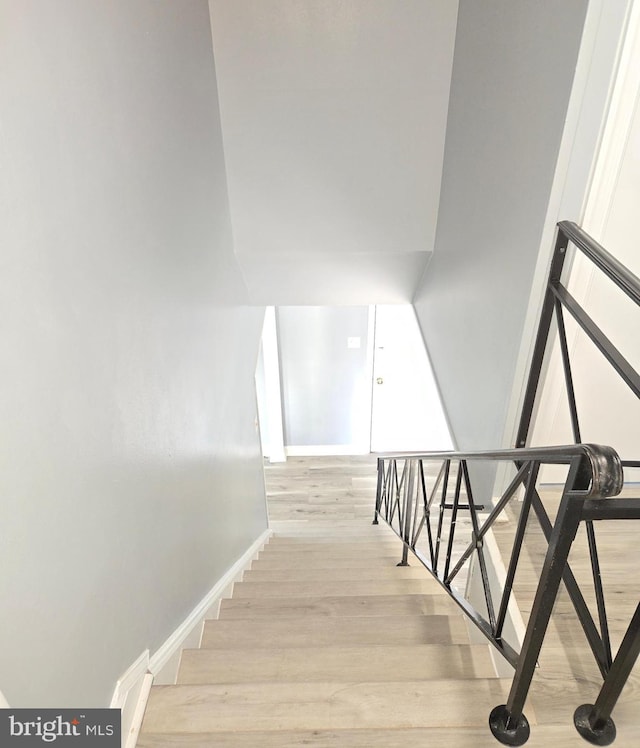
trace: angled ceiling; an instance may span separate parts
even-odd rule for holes
[[[448,0],[265,0],[210,0],[211,17],[235,250],[254,304],[360,304],[410,301],[432,251],[436,229],[458,1]]]

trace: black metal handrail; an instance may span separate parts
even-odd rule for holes
[[[618,374],[630,387],[636,396],[640,398],[640,375],[602,331],[591,317],[572,296],[561,280],[568,249],[571,244],[589,258],[623,293],[640,306],[640,279],[635,275],[578,226],[569,220],[558,223],[558,229],[527,383],[515,445],[522,448],[527,444],[546,353],[551,336],[552,320],[556,318],[574,439],[576,443],[581,443],[578,413],[575,397],[569,352],[564,324],[563,308],[567,310],[593,342]]]
[[[377,453],[377,457],[382,459],[397,458],[404,459],[408,458],[427,461],[440,460],[508,461],[534,461],[545,464],[570,465],[577,457],[584,473],[585,497],[604,497],[617,495],[623,487],[622,463],[616,451],[609,447],[589,444],[573,444],[561,446],[520,448],[491,451],[451,452],[442,451],[427,453]]]
[[[561,580],[565,586],[605,683],[594,705],[581,705],[573,716],[576,729],[586,740],[598,745],[609,745],[617,733],[610,715],[640,652],[640,604],[631,621],[614,659],[612,651],[594,527],[594,521],[640,519],[640,498],[614,498],[623,487],[623,467],[640,468],[640,460],[621,460],[612,448],[582,444],[582,440],[563,313],[568,312],[634,394],[640,398],[640,375],[560,281],[570,243],[585,255],[633,301],[640,306],[640,280],[573,222],[560,222],[522,407],[515,449],[490,452],[454,452],[379,456],[375,521],[383,517],[403,541],[403,564],[411,550],[496,648],[516,669],[507,703],[494,708],[489,719],[493,736],[506,745],[522,745],[529,738],[529,725],[522,712]],[[561,447],[526,448],[554,318],[556,322],[573,435],[575,444]],[[530,509],[536,515],[548,545],[524,639],[519,651],[504,639],[503,632]],[[490,584],[483,543],[496,520],[522,488],[524,493],[509,564],[498,607]],[[487,460],[512,462],[516,475],[488,514],[477,502],[471,484],[469,465]],[[598,620],[596,624],[567,559],[581,521],[586,527]],[[567,464],[568,472],[555,520],[551,519],[537,489],[539,469],[546,464]],[[452,584],[473,555],[477,555],[486,611],[479,611]],[[469,543],[456,555],[454,549],[456,533],[460,533],[460,512],[469,512]],[[435,478],[429,475],[428,465],[435,462],[440,466]]]
[[[598,665],[604,677],[611,667],[610,644],[606,619],[599,618],[600,628],[594,620],[567,560],[579,523],[585,519],[585,512],[602,511],[602,502],[610,503],[623,487],[623,469],[617,453],[608,446],[583,445],[476,452],[443,452],[423,454],[378,456],[378,482],[374,523],[383,518],[403,541],[402,565],[406,565],[410,550],[446,590],[467,616],[502,655],[516,670],[508,703],[493,710],[490,720],[494,733],[507,744],[520,745],[529,737],[529,725],[522,711],[560,583],[564,581]],[[548,550],[523,645],[520,650],[504,638],[504,629],[523,543],[525,528],[531,507],[536,512],[548,543]],[[525,491],[505,581],[498,600],[490,581],[484,550],[485,537],[522,486]],[[516,476],[489,512],[476,502],[470,476],[470,464],[487,461],[513,463]],[[550,518],[537,489],[539,469],[546,464],[564,464],[569,467],[555,524]],[[453,583],[474,553],[477,557],[486,610],[478,610]],[[469,512],[468,543],[456,553],[454,546],[460,531],[461,512]],[[640,500],[625,500],[623,514],[640,518]],[[428,465],[439,465],[438,474],[429,474]]]
[[[573,222],[563,221],[558,224],[559,232],[584,254],[636,303],[640,305],[640,279],[580,227]]]

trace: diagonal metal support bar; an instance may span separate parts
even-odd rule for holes
[[[568,593],[588,641],[601,673],[605,677],[607,670],[607,658],[599,632],[582,593],[569,565],[567,563],[563,576],[563,580]],[[548,544],[551,542],[553,527],[537,491],[533,491],[532,504]],[[556,517],[556,525],[558,521]]]
[[[594,526],[592,521],[588,520],[585,523],[588,541],[591,565],[600,629],[601,641],[602,639],[607,668],[610,669],[612,662],[612,654],[605,600],[604,595]]]
[[[436,535],[434,562],[433,567],[437,576],[438,570],[439,554],[442,535],[442,530],[444,518],[444,505],[446,504],[446,500],[448,489],[451,461],[446,459],[445,466],[444,477],[442,487]]]
[[[495,635],[496,625],[496,619],[491,590],[484,552],[483,542],[479,532],[477,514],[470,482],[468,468],[465,460],[462,464],[465,487],[470,511],[472,527],[472,538],[475,543],[477,553],[485,599],[490,626]]]
[[[449,525],[449,534],[443,575],[443,579],[447,578],[451,561],[451,556],[455,537],[455,533],[462,480],[462,464],[458,463],[455,491],[451,513],[451,517]],[[445,509],[441,504],[441,517]]]
[[[518,472],[501,498],[482,525],[478,533],[478,539],[482,539],[491,528],[496,520],[511,500],[526,476],[527,470],[525,465],[518,470]],[[449,576],[452,578],[456,575],[475,550],[476,546],[475,542],[472,540],[463,553]]]
[[[522,466],[528,468],[529,474],[527,479],[525,495],[521,509],[509,564],[495,630],[496,638],[501,639],[504,625],[512,592],[515,576],[524,538],[530,508],[537,480],[540,465],[535,461]]]

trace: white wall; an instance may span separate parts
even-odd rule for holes
[[[107,706],[116,680],[144,649],[155,650],[267,525],[260,448],[255,428],[254,375],[263,311],[243,306],[247,297],[233,254],[207,0],[103,0],[1,0],[0,9],[1,130],[0,321],[2,328],[0,410],[0,527],[0,687],[12,707]]]
[[[325,305],[409,302],[434,243],[457,10],[457,0],[259,0],[211,0],[212,17],[233,225],[237,251],[254,302],[281,305]]]
[[[462,0],[459,9],[440,208],[434,254],[414,301],[456,443],[460,449],[488,449],[502,446],[534,274],[547,214],[587,5],[584,0],[550,0],[544,3],[513,2],[509,0]]]
[[[285,447],[305,453],[315,453],[310,447],[320,447],[331,453],[347,453],[368,452],[371,411],[371,365],[368,353],[369,311],[367,307],[283,307],[277,309],[278,337],[281,368],[282,402]],[[349,338],[358,339],[359,347],[349,347]]]
[[[637,459],[640,455],[639,404],[637,398],[615,373],[587,337],[572,324],[567,313],[569,343],[582,441],[612,445],[624,459]],[[624,93],[636,107],[629,121],[611,122],[612,131],[623,144],[619,162],[605,164],[614,176],[611,191],[602,191],[603,184],[599,181],[594,182],[588,215],[601,214],[603,218],[599,225],[586,226],[603,246],[636,274],[640,276],[640,258],[635,230],[640,194],[640,119],[638,77],[634,70],[635,90],[625,89]],[[640,324],[640,310],[601,273],[579,255],[569,280],[569,289],[634,368],[640,369],[640,346],[638,335]],[[568,443],[573,441],[563,377],[558,356],[550,362],[533,435],[534,443]],[[640,25],[635,30],[637,37],[634,47],[633,65],[640,59]],[[639,481],[639,471],[626,470],[627,480]],[[561,475],[556,471],[547,470],[546,480],[558,480]],[[611,159],[608,151],[602,154],[603,159]]]

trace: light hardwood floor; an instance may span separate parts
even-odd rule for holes
[[[233,598],[222,602],[218,619],[206,622],[201,649],[184,651],[176,686],[153,687],[138,745],[142,748],[218,746],[222,748],[240,747],[401,748],[464,748],[498,746],[486,724],[492,707],[505,701],[510,682],[496,678],[486,645],[469,644],[466,625],[457,607],[414,559],[409,568],[396,567],[401,554],[401,543],[385,525],[372,526],[376,479],[373,457],[290,458],[286,464],[265,466],[272,539],[234,590]],[[543,657],[526,712],[533,726],[529,746],[585,746],[570,722],[574,707],[596,694],[583,672],[559,667],[569,655],[555,638]],[[633,699],[626,698],[617,746],[640,746],[635,717],[626,717]]]

